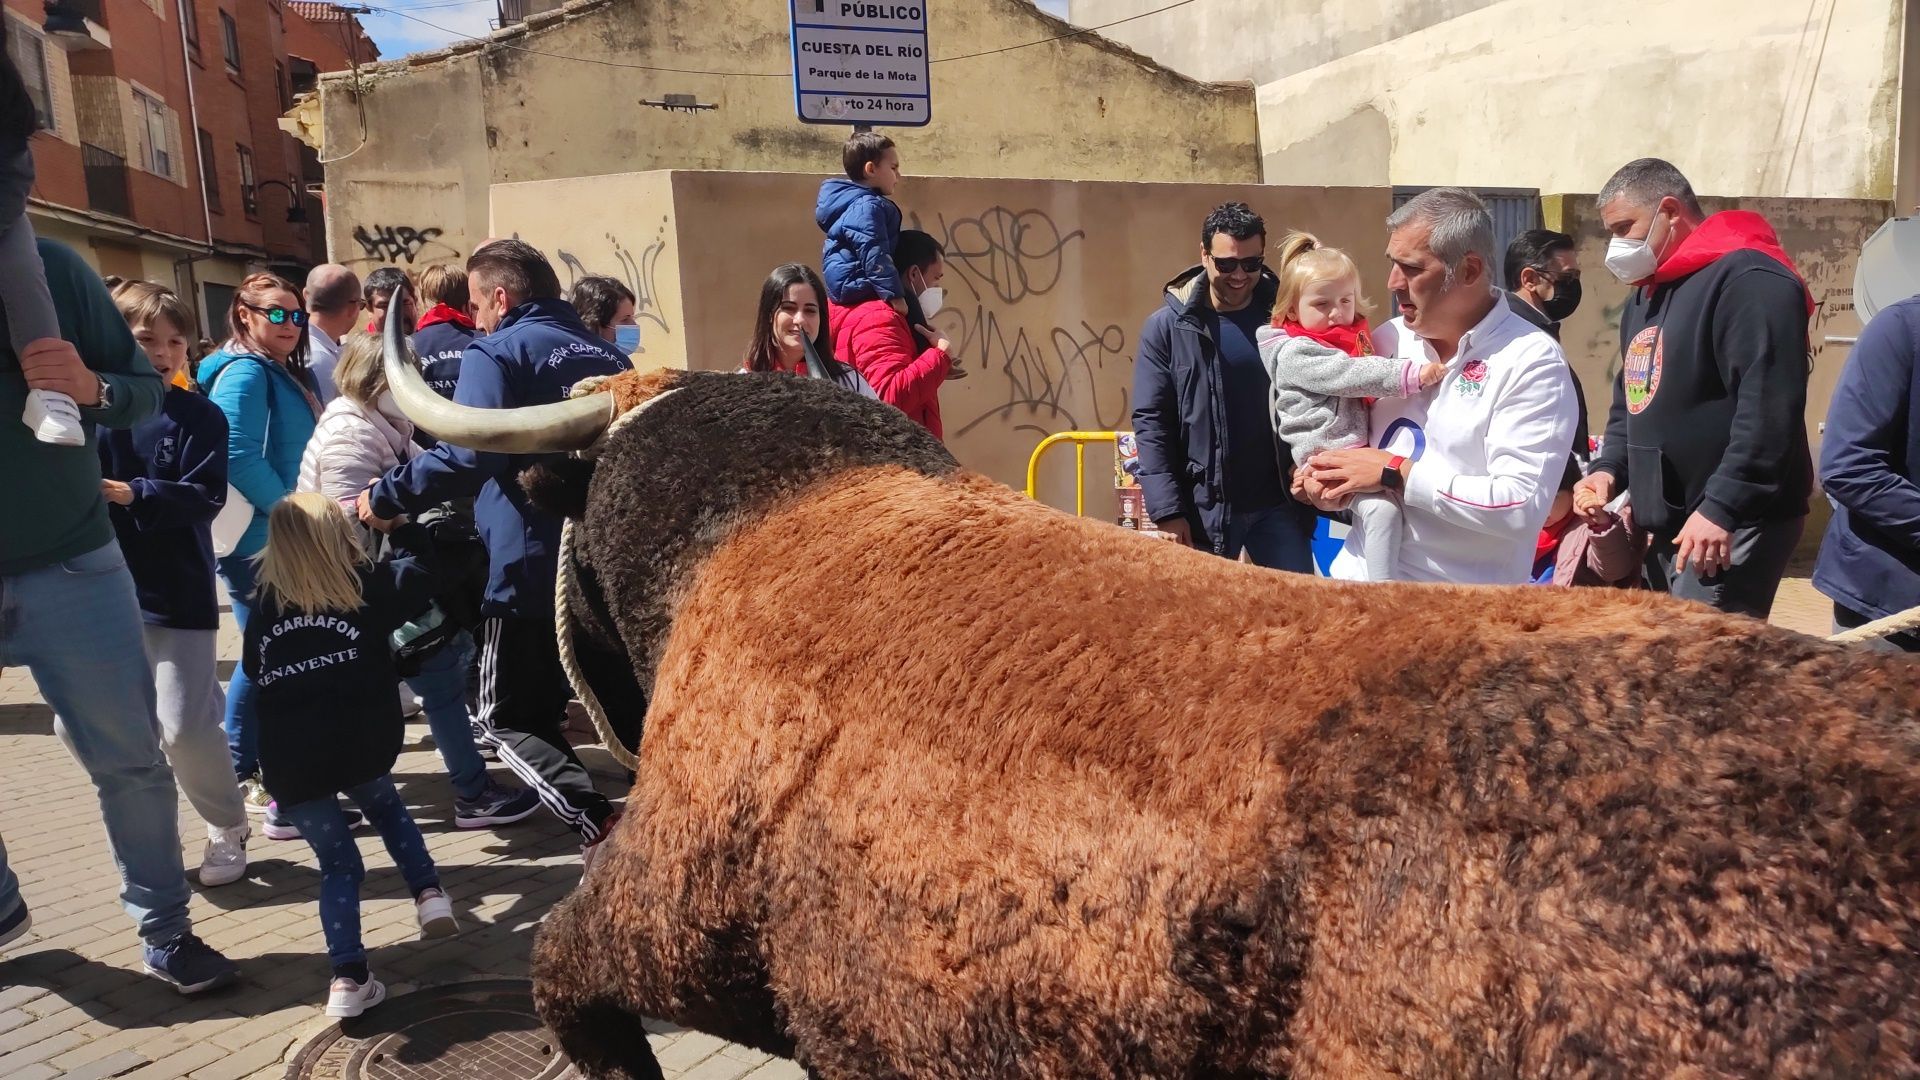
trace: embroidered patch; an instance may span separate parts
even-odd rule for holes
[[[1631,414],[1639,414],[1647,408],[1657,392],[1660,383],[1663,365],[1663,345],[1657,325],[1647,327],[1637,334],[1627,349],[1623,366],[1624,399]]]
[[[1455,392],[1465,396],[1478,396],[1483,392],[1488,370],[1484,360],[1476,359],[1466,363],[1454,384]]]

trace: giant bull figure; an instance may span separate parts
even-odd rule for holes
[[[430,432],[507,451],[600,446],[595,461],[531,477],[534,495],[573,517],[565,611],[577,652],[602,662],[591,690],[604,702],[650,695],[627,814],[577,890],[546,917],[532,965],[541,1013],[579,1063],[597,1075],[659,1077],[640,1018],[660,1017],[798,1060],[824,1078],[1694,1076],[1916,1076],[1920,1061],[1920,664],[1842,648],[1658,596],[1596,591],[1333,584],[1238,565],[1053,512],[968,471],[904,416],[810,380],[717,374],[621,376],[600,394],[520,414],[477,414],[442,401],[390,363],[399,401]]]

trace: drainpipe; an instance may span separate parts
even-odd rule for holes
[[[187,37],[186,26],[185,5],[193,0],[176,0],[176,18],[179,23],[184,70],[188,92],[190,120],[193,130],[192,144],[194,157],[198,166],[203,172],[200,183],[204,230],[209,256],[214,249],[211,227],[211,214],[207,180],[204,174],[205,163],[200,151],[197,103],[192,66],[191,50]]]

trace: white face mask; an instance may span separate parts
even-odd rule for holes
[[[1630,286],[1651,278],[1656,272],[1661,254],[1652,244],[1654,229],[1658,227],[1659,219],[1657,214],[1645,237],[1637,240],[1617,236],[1610,240],[1605,262],[1609,270],[1621,281]],[[1670,237],[1671,225],[1667,230]]]
[[[943,308],[944,298],[944,290],[938,286],[929,286],[917,294],[924,318],[930,319]]]

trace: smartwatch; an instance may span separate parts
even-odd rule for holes
[[[1384,468],[1381,478],[1381,486],[1383,490],[1399,492],[1403,489],[1405,479],[1400,470],[1407,459],[1403,456],[1392,456]]]

